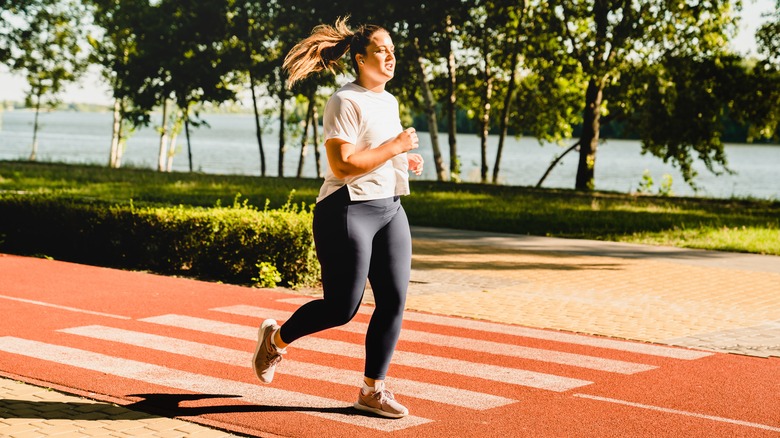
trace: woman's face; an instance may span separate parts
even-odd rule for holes
[[[368,85],[368,88],[385,83],[393,78],[396,61],[394,53],[395,49],[390,35],[385,30],[378,30],[370,38],[370,42],[366,49],[366,54],[358,56],[358,64],[360,81]]]

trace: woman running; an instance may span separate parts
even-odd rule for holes
[[[326,69],[336,73],[340,58],[348,52],[356,77],[333,94],[326,105],[323,118],[325,145],[329,165],[314,208],[313,233],[316,250],[322,273],[323,298],[303,305],[280,327],[273,319],[265,320],[260,327],[253,362],[255,373],[262,382],[269,384],[287,346],[303,336],[348,323],[358,311],[368,278],[371,284],[375,300],[375,308],[367,330],[365,345],[366,356],[363,384],[354,408],[393,418],[408,416],[408,410],[385,388],[384,381],[400,332],[411,267],[411,238],[409,224],[399,197],[409,194],[408,172],[422,174],[423,160],[420,155],[408,152],[419,147],[415,128],[402,129],[397,99],[385,90],[386,83],[393,78],[396,65],[395,48],[387,29],[374,25],[362,25],[353,32],[342,18],[334,26],[320,25],[314,28],[310,36],[297,44],[286,57],[283,66],[289,73],[288,88],[311,73]]]

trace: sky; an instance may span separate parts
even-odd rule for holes
[[[755,54],[755,33],[757,29],[764,21],[762,14],[772,11],[775,6],[775,0],[743,0],[743,8],[738,34],[731,44],[738,53],[745,55]],[[98,73],[97,67],[93,67],[79,83],[69,85],[61,96],[62,100],[67,103],[84,103],[106,105],[111,105],[109,89]],[[23,76],[10,74],[5,66],[0,65],[0,100],[24,101],[24,92],[27,86]]]

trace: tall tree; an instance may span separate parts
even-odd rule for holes
[[[483,56],[483,87],[492,93],[485,93],[476,112],[482,115],[481,147],[482,155],[481,178],[484,183],[488,180],[488,167],[487,156],[488,134],[493,127],[498,127],[498,142],[492,177],[493,183],[497,183],[505,140],[510,126],[510,118],[521,70],[528,70],[529,66],[525,54],[530,46],[537,44],[527,24],[530,12],[526,1],[507,0],[489,0],[480,2],[481,8],[476,9],[484,18],[484,25],[475,29],[474,34],[484,36],[474,40],[474,46]],[[491,110],[498,110],[497,118],[491,118]],[[478,23],[479,19],[472,22]]]
[[[103,76],[111,88],[114,101],[113,110],[112,138],[110,144],[109,167],[118,168],[121,164],[129,129],[127,118],[133,104],[134,90],[131,90],[125,85],[131,73],[129,69],[131,56],[137,56],[137,33],[141,24],[149,17],[150,7],[146,2],[117,2],[110,0],[88,0],[93,9],[94,22],[101,30],[99,34],[89,39],[92,49],[91,63],[101,66]],[[157,167],[162,170],[163,164]]]
[[[461,176],[460,161],[458,157],[457,138],[457,94],[458,88],[457,69],[455,40],[457,33],[457,29],[452,16],[448,16],[446,20],[447,26],[445,30],[447,37],[447,77],[447,121],[448,133],[449,157],[449,164],[450,180],[456,182],[460,182]]]
[[[432,149],[437,180],[441,181],[445,180],[445,176],[442,156],[439,144],[438,131],[438,121],[436,109],[436,100],[431,88],[429,75],[426,68],[426,60],[423,54],[420,37],[413,37],[410,48],[414,64],[417,70],[416,76],[419,81],[419,88],[422,99],[422,109],[426,116]]]
[[[203,2],[192,0],[163,0],[152,6],[152,11],[139,26],[135,33],[137,38],[137,51],[129,60],[128,67],[129,73],[125,86],[132,91],[136,108],[131,119],[137,124],[148,125],[151,112],[158,107],[167,108],[169,100],[174,102],[177,109],[171,112],[175,119],[174,127],[170,127],[170,119],[167,113],[163,116],[161,127],[160,168],[165,160],[169,161],[173,143],[166,147],[166,139],[175,137],[175,128],[180,116],[187,140],[189,168],[193,170],[190,127],[203,124],[198,115],[198,105],[209,102],[217,105],[235,98],[236,94],[231,82],[233,69],[231,57],[235,52],[230,45],[232,0],[211,0]]]
[[[465,49],[470,50],[472,54],[465,63],[465,73],[464,77],[468,84],[467,98],[468,108],[477,120],[479,126],[480,152],[480,182],[488,182],[488,143],[490,130],[494,123],[493,110],[497,107],[494,92],[502,74],[500,66],[505,60],[506,38],[506,28],[498,23],[506,23],[505,11],[500,2],[486,0],[475,2],[476,6],[470,9],[471,18],[465,26]]]
[[[127,109],[127,117],[133,126],[149,126],[153,110],[161,109],[160,124],[156,127],[160,135],[157,162],[157,170],[162,171],[170,170],[175,152],[175,140],[180,124],[179,109],[171,109],[171,100],[174,95],[172,70],[179,53],[173,37],[172,28],[169,23],[174,18],[169,15],[169,6],[164,7],[160,2],[148,6],[140,18],[126,23],[135,41],[135,50],[129,51],[127,63],[119,76],[121,80],[115,83],[119,87],[114,92],[115,96],[126,97],[133,102],[133,106]],[[126,2],[120,2],[120,7],[124,7]]]
[[[170,18],[170,41],[175,49],[176,56],[170,60],[170,82],[176,104],[182,110],[188,152],[189,170],[193,171],[192,151],[190,131],[191,126],[198,126],[204,123],[199,117],[197,110],[193,111],[193,106],[200,103],[211,102],[218,104],[235,98],[235,92],[227,81],[227,76],[233,68],[224,60],[230,51],[226,44],[226,39],[229,31],[228,18],[232,0],[213,0],[209,1],[187,0],[163,0],[161,4],[163,15]]]
[[[765,17],[767,21],[759,27],[756,33],[757,46],[759,54],[765,57],[766,61],[780,68],[780,0],[776,0],[774,11],[766,14]]]
[[[306,37],[317,24],[333,24],[338,16],[336,11],[340,10],[338,2],[331,4],[325,4],[311,0],[302,0],[297,2],[279,3],[274,16],[273,26],[275,30],[275,38],[267,43],[273,48],[273,56],[270,56],[267,64],[265,80],[267,84],[269,94],[275,96],[278,104],[278,132],[279,136],[278,149],[278,164],[277,168],[278,176],[283,177],[285,156],[288,148],[287,143],[288,117],[293,109],[288,108],[287,104],[289,99],[297,94],[298,90],[287,90],[286,73],[282,68],[284,57],[295,44]]]
[[[244,0],[236,2],[234,25],[235,44],[234,49],[237,53],[234,63],[234,68],[239,71],[245,72],[250,92],[254,117],[255,131],[259,154],[261,176],[266,176],[267,167],[262,135],[264,128],[262,120],[263,109],[260,104],[261,91],[265,88],[260,86],[264,78],[268,78],[273,70],[275,63],[280,56],[278,44],[271,44],[276,37],[275,17],[278,12],[275,7],[276,3],[257,0]]]
[[[725,0],[702,2],[679,2],[664,0],[633,2],[622,0],[553,0],[540,3],[539,12],[545,15],[543,32],[551,31],[557,36],[556,44],[550,46],[552,57],[569,56],[576,60],[586,79],[583,85],[583,125],[578,143],[580,153],[575,188],[582,190],[593,190],[597,152],[603,122],[602,117],[610,112],[612,117],[618,116],[627,95],[610,95],[610,88],[622,74],[635,68],[638,62],[649,66],[664,57],[710,57],[724,45],[733,22],[732,2]],[[670,156],[673,163],[684,166],[690,158],[685,147],[675,148],[676,144],[667,144],[656,153]],[[605,100],[605,92],[611,97]],[[706,147],[706,141],[699,146]]]
[[[438,109],[443,96],[447,95],[452,103],[451,110],[453,115],[456,108],[454,97],[458,87],[438,87],[445,77],[451,85],[456,83],[455,71],[449,69],[455,62],[455,37],[468,7],[461,0],[443,0],[435,3],[424,2],[412,4],[397,4],[385,19],[392,22],[393,26],[385,25],[393,34],[398,56],[395,79],[387,85],[407,108],[420,111],[425,115],[432,146],[434,170],[437,180],[444,181],[447,177],[439,142],[439,122]],[[457,163],[457,149],[454,135],[450,135],[450,164]],[[459,171],[455,166],[450,166],[450,175],[455,169],[455,178],[458,179]],[[454,132],[455,126],[450,124],[450,133]],[[450,122],[452,118],[448,116],[446,120]]]
[[[26,99],[28,106],[32,106],[35,112],[30,160],[36,160],[38,147],[39,114],[43,109],[56,107],[60,102],[59,95],[66,84],[75,82],[87,68],[87,54],[83,49],[86,39],[83,20],[87,15],[81,3],[69,0],[61,0],[57,2],[44,2],[26,5],[24,12],[25,23],[16,29],[18,40],[8,56],[11,70],[23,72],[26,77],[29,87],[26,91]]]
[[[506,81],[506,85],[502,102],[501,113],[499,121],[499,137],[495,160],[493,168],[492,179],[493,184],[500,182],[498,177],[500,168],[500,164],[503,152],[505,139],[508,132],[509,122],[509,118],[517,84],[517,80],[518,72],[522,55],[521,50],[521,32],[524,25],[525,17],[527,13],[525,1],[521,1],[518,10],[510,16],[509,23],[509,28],[516,32],[507,36],[506,46],[507,48],[506,67],[509,71],[509,75]]]
[[[640,134],[643,150],[661,158],[665,162],[673,161],[680,169],[684,179],[694,188],[696,172],[693,166],[694,158],[701,160],[712,173],[728,172],[724,146],[719,134],[723,132],[728,108],[733,106],[737,90],[742,87],[734,80],[738,77],[746,78],[745,71],[738,63],[738,59],[725,57],[696,59],[691,57],[671,57],[666,58],[652,66],[642,66],[633,74],[625,73],[621,80],[627,87],[635,90],[630,105],[629,127]],[[637,82],[642,84],[641,90]]]
[[[756,78],[755,82],[754,99],[749,99],[745,106],[751,113],[747,117],[751,122],[750,138],[768,138],[776,141],[780,140],[780,0],[776,0],[774,11],[766,14],[767,21],[757,30],[756,37],[759,54],[762,58],[755,67],[754,71]]]
[[[55,4],[58,0],[0,0],[0,63],[6,64],[13,60],[20,55],[21,50],[19,46],[29,31],[29,23],[33,16],[39,11],[46,8],[51,4]]]

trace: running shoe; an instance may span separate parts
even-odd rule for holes
[[[275,347],[272,342],[272,337],[275,331],[280,328],[274,319],[268,319],[263,322],[258,331],[258,340],[253,359],[253,368],[256,375],[262,383],[271,383],[273,379],[276,365],[282,360],[282,354],[286,354],[286,349],[280,350]]]
[[[364,394],[361,388],[358,399],[354,406],[358,410],[374,413],[385,417],[394,418],[401,418],[408,415],[408,409],[395,400],[394,395],[384,387],[384,382],[380,381],[375,383],[374,391]]]

